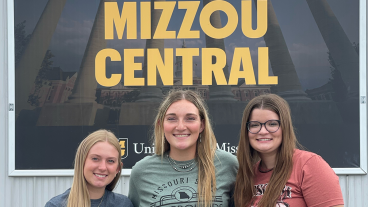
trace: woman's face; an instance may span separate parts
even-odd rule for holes
[[[248,131],[248,135],[250,144],[260,155],[260,156],[265,155],[276,155],[278,149],[282,142],[282,131],[281,127],[275,132],[271,133],[269,131],[268,132],[263,124],[261,129],[258,133],[254,134]],[[270,120],[280,120],[278,115],[274,112],[266,109],[254,109],[251,113],[249,120],[250,121],[256,121],[262,123],[264,123]]]
[[[171,153],[182,152],[191,153],[195,154],[196,148],[196,143],[200,133],[204,130],[204,123],[201,119],[197,107],[192,103],[186,100],[179,100],[181,101],[174,102],[168,109],[165,115],[163,124],[164,132],[167,141],[169,142],[170,146]]]
[[[98,142],[93,145],[89,151],[85,161],[84,168],[83,173],[84,171],[84,176],[87,182],[87,186],[89,190],[94,189],[105,189],[106,186],[111,183],[114,178],[120,169],[119,168],[119,163],[120,161],[118,152],[114,146],[107,142]]]

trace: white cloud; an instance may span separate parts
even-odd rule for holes
[[[312,44],[308,45],[299,43],[293,43],[290,48],[289,46],[289,51],[295,66],[301,66],[305,67],[309,66],[312,70],[312,68],[317,66],[329,68],[329,66],[327,50],[324,44],[316,44],[312,45]]]
[[[61,18],[55,31],[53,37],[52,41],[50,45],[50,49],[54,51],[59,51],[63,53],[70,53],[76,55],[83,55],[92,29],[93,23],[92,21],[84,20],[82,21],[68,20]]]

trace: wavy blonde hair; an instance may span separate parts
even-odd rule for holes
[[[199,115],[204,124],[204,129],[201,133],[201,142],[198,138],[196,146],[196,159],[198,163],[198,185],[199,203],[206,207],[212,205],[212,197],[215,193],[216,188],[215,167],[213,162],[216,148],[216,144],[217,142],[211,126],[210,120],[208,116],[207,107],[204,101],[196,92],[188,90],[171,90],[169,93],[160,105],[154,124],[154,132],[155,154],[163,156],[164,152],[169,151],[170,147],[169,143],[165,140],[163,122],[164,122],[164,118],[169,107],[174,103],[181,100],[186,100],[195,105],[199,112]]]
[[[121,156],[121,148],[117,138],[112,132],[105,130],[101,129],[94,132],[87,136],[80,144],[77,150],[74,165],[74,176],[72,185],[68,199],[67,207],[89,207],[91,206],[89,193],[87,187],[87,182],[84,176],[84,171],[83,171],[86,158],[90,149],[94,145],[99,142],[107,142],[116,148],[119,154],[118,161],[118,168],[121,169],[122,167],[120,160]],[[121,171],[120,169],[116,176],[111,183],[106,186],[106,190],[112,191],[115,187],[120,177]]]
[[[234,198],[236,206],[247,206],[253,204],[253,195],[255,195],[254,182],[255,169],[254,166],[260,159],[257,151],[253,149],[249,142],[247,123],[251,114],[254,109],[267,109],[277,114],[280,119],[282,134],[282,142],[279,147],[276,159],[276,165],[273,170],[272,175],[268,183],[267,188],[258,205],[262,207],[272,207],[276,206],[276,202],[281,192],[290,176],[293,165],[292,159],[294,150],[296,147],[303,148],[298,142],[295,135],[292,123],[289,105],[284,99],[274,94],[267,94],[256,97],[249,102],[244,111],[242,120],[240,140],[239,142],[237,156],[239,163],[239,168],[236,180]]]

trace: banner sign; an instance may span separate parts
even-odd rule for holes
[[[30,170],[32,176],[45,170],[72,170],[76,150],[80,142],[90,133],[101,128],[111,130],[120,141],[124,169],[130,169],[143,157],[154,153],[152,142],[153,122],[160,102],[171,89],[195,90],[205,99],[220,149],[236,154],[239,139],[242,113],[247,103],[254,97],[268,93],[278,94],[287,100],[291,108],[293,122],[299,142],[309,150],[322,156],[338,174],[348,169],[355,173],[361,173],[361,163],[367,158],[361,156],[361,127],[360,103],[359,54],[367,51],[360,51],[359,0],[310,0],[294,1],[250,0],[234,1],[226,0],[176,1],[138,0],[134,1],[112,0],[57,0],[14,0],[15,80],[15,122],[14,153],[14,171]]]

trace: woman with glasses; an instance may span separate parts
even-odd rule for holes
[[[268,94],[256,97],[249,102],[244,111],[241,128],[241,133],[237,155],[239,163],[239,170],[237,176],[234,196],[236,206],[269,207],[304,207],[309,206],[318,207],[343,206],[343,199],[338,177],[326,162],[319,156],[313,153],[297,149],[301,147],[297,140],[293,129],[289,106],[285,100],[278,96],[273,94]]]
[[[155,155],[145,157],[132,168],[128,198],[129,197],[135,207],[162,206],[173,206],[177,207],[181,206],[212,207],[218,206],[227,207],[232,205],[231,200],[233,193],[238,165],[236,157],[229,153],[215,148],[217,143],[212,129],[205,103],[197,93],[189,90],[180,90],[170,92],[160,105],[154,124],[154,137]]]

